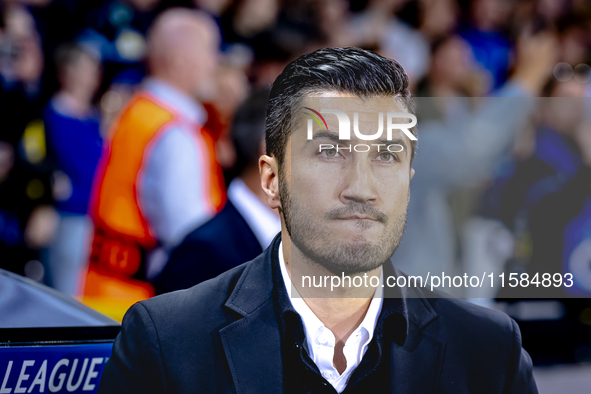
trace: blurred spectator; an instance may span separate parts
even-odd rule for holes
[[[250,72],[250,75],[254,86],[261,87],[271,85],[291,59],[294,53],[294,49],[282,42],[280,31],[274,30],[258,36],[252,43],[254,55],[255,55]]]
[[[274,237],[280,230],[280,219],[278,213],[269,208],[260,184],[258,160],[264,152],[264,130],[267,100],[269,95],[269,89],[264,89],[251,94],[237,111],[231,129],[231,135],[238,154],[238,176],[231,181],[228,190],[228,200],[221,212],[212,219],[189,234],[184,240],[171,254],[170,259],[161,275],[154,282],[158,294],[190,287],[205,280],[213,278],[225,271],[252,259],[261,253],[271,242]]]
[[[551,81],[545,91],[552,98],[541,101],[531,157],[521,161],[513,161],[505,164],[492,189],[488,193],[485,206],[487,216],[500,219],[512,232],[516,240],[516,254],[510,264],[510,270],[516,271],[547,272],[561,272],[564,251],[562,234],[566,225],[575,215],[583,210],[588,187],[587,172],[581,153],[589,151],[586,143],[578,144],[579,136],[586,134],[589,130],[580,131],[585,117],[585,109],[584,102],[585,86],[572,79],[567,82]],[[573,242],[576,237],[571,237],[569,242]]]
[[[35,21],[27,10],[20,3],[0,3],[1,18],[0,33],[0,86],[3,121],[2,138],[14,144],[19,140],[28,123],[40,116],[42,104],[41,92],[43,81],[44,58],[40,43],[40,38],[35,27]],[[44,157],[43,148],[35,144],[36,148],[30,148],[40,153],[38,154],[27,151],[35,157],[31,162],[40,163]]]
[[[454,35],[435,42],[432,47],[431,63],[427,77],[418,85],[417,97],[454,97],[458,96],[473,97],[482,97],[490,90],[492,80],[487,80],[487,74],[481,72],[476,63],[472,52],[468,43],[458,35]]]
[[[189,231],[202,224],[216,214],[225,203],[225,191],[221,169],[216,161],[213,137],[203,126],[206,121],[205,111],[199,102],[212,97],[215,87],[213,83],[219,42],[216,25],[206,14],[186,9],[171,9],[159,16],[149,34],[150,44],[149,60],[150,78],[146,81],[143,90],[139,91],[116,122],[110,132],[108,152],[103,156],[102,171],[98,174],[94,208],[95,232],[85,291],[85,301],[104,308],[103,302],[121,302],[120,314],[134,302],[154,295],[151,286],[143,280],[153,272],[158,273],[166,259],[168,250],[177,245]]]
[[[321,0],[314,3],[318,20],[317,23],[322,40],[322,47],[333,47],[356,46],[356,40],[348,26],[350,17],[348,0]]]
[[[106,137],[113,122],[120,112],[137,92],[141,88],[140,84],[145,75],[143,71],[137,68],[131,68],[120,72],[113,78],[110,85],[107,90],[102,96],[100,102],[101,116],[102,120],[101,129],[101,135]]]
[[[223,33],[221,24],[222,20],[221,21],[222,16],[226,10],[233,2],[232,0],[189,0],[195,8],[199,10],[208,14],[216,23],[220,32],[220,46],[221,50],[226,50],[226,38]],[[183,3],[178,5],[184,5]]]
[[[419,16],[419,29],[426,39],[432,43],[452,35],[456,28],[459,20],[459,9],[456,0],[418,0]]]
[[[215,141],[216,153],[217,160],[224,170],[230,169],[235,165],[236,157],[236,153],[230,139],[229,126],[238,107],[248,94],[248,81],[242,68],[228,64],[224,64],[219,66],[216,71],[215,79],[216,85],[216,94],[205,106],[208,120],[205,126],[210,132]]]
[[[554,64],[555,44],[553,37],[547,34],[540,34],[536,36],[524,36],[520,42],[515,76],[496,94],[502,97],[485,100],[473,109],[463,99],[427,99],[427,105],[442,108],[442,120],[429,120],[419,125],[421,131],[418,150],[413,166],[416,172],[411,184],[412,197],[409,203],[407,227],[399,247],[393,257],[394,264],[409,275],[426,275],[436,265],[438,271],[453,272],[455,268],[456,254],[451,208],[447,200],[453,191],[490,179],[494,174],[496,165],[511,144],[520,128],[533,109],[531,101],[525,100],[517,101],[514,97],[538,95]],[[419,100],[417,105],[419,112],[425,100]]]
[[[422,33],[400,19],[396,18],[395,13],[407,2],[403,0],[389,0],[385,1],[371,0],[364,11],[352,19],[351,26],[351,34],[355,39],[355,45],[371,49],[376,49],[385,56],[397,59],[405,70],[409,77],[410,88],[413,92],[416,85],[427,72],[429,65],[429,45]]]
[[[36,280],[43,279],[43,268],[40,262],[45,247],[51,242],[57,221],[55,210],[51,207],[52,199],[49,179],[50,169],[46,156],[45,133],[43,123],[40,119],[41,114],[44,58],[34,20],[31,15],[23,5],[17,2],[0,3],[0,118],[2,122],[0,139],[0,266],[21,274],[26,274]]]
[[[371,0],[367,4],[363,10],[353,15],[351,20],[350,27],[356,39],[358,47],[371,48],[375,49],[379,47],[385,31],[391,23],[395,23],[395,12],[399,11],[406,2],[406,0],[389,0],[385,1]]]
[[[36,29],[35,22],[31,14],[21,5],[17,2],[3,4],[3,22],[5,26],[0,36],[2,59],[0,63],[0,74],[2,78],[3,90],[9,90],[21,87],[29,97],[33,97],[39,93],[41,86],[41,79],[44,63],[43,54],[40,44],[40,38]]]
[[[50,254],[47,247],[52,242],[60,214],[73,211],[81,216],[86,184],[95,155],[89,147],[99,117],[91,109],[90,98],[70,100],[62,87],[64,76],[89,82],[75,87],[89,93],[101,78],[88,54],[70,73],[56,72],[51,61],[63,43],[73,41],[101,52],[103,83],[98,89],[102,135],[110,144],[110,156],[104,156],[92,192],[99,228],[85,300],[119,318],[130,303],[154,293],[146,281],[146,267],[154,277],[174,251],[159,280],[171,288],[188,286],[250,258],[227,249],[229,236],[243,240],[255,256],[265,245],[248,210],[258,205],[255,171],[247,169],[245,157],[258,150],[258,140],[245,137],[253,130],[249,125],[262,102],[258,92],[251,97],[252,119],[236,109],[252,89],[270,85],[289,61],[301,54],[323,46],[361,46],[398,59],[410,75],[414,96],[446,98],[419,100],[420,139],[406,234],[394,258],[406,273],[421,272],[430,261],[437,262],[439,271],[500,268],[510,256],[508,271],[523,272],[548,267],[555,271],[588,268],[591,146],[588,119],[582,120],[580,94],[591,96],[590,61],[591,5],[585,0],[263,0],[0,0],[0,266],[39,280],[52,280],[53,270],[43,272],[48,253],[64,268],[68,257],[55,257],[58,246],[70,256],[81,253],[83,244],[63,235],[67,231],[60,226]],[[564,332],[559,334],[555,325],[517,319],[534,362],[589,360],[591,310],[582,298],[580,305],[565,304]],[[164,10],[176,6],[195,8],[209,15],[221,31],[222,62],[211,75],[206,72],[211,50],[201,49],[216,27],[210,23],[202,30],[167,29],[158,54],[147,61],[151,78],[142,86],[150,45],[146,37],[153,22]],[[532,115],[532,101],[507,99],[507,95],[538,95],[543,77],[554,67],[555,82],[548,84],[542,95],[572,98],[544,103],[542,112],[516,135],[522,120]],[[512,160],[501,168],[493,187],[484,195],[485,217],[473,217],[482,190],[516,137]],[[197,246],[206,253],[219,255],[220,265],[199,271],[197,257],[187,255]],[[560,44],[551,50],[545,37],[519,37],[521,31],[555,33]],[[216,216],[224,201],[220,164],[230,184],[228,205]],[[216,95],[203,94],[197,76],[215,86]],[[480,295],[466,290],[466,297],[494,297],[496,288]],[[577,284],[575,295],[587,293],[584,284]],[[64,131],[84,130],[64,140]],[[505,98],[477,99],[491,93]],[[74,166],[73,157],[88,164]],[[158,128],[170,115],[176,118]],[[215,237],[223,227],[228,235]],[[173,248],[185,236],[183,247]],[[169,72],[162,72],[164,57]]]
[[[100,119],[98,111],[92,106],[92,99],[101,81],[100,60],[77,44],[65,44],[56,53],[56,67],[61,88],[50,101],[45,110],[44,119],[47,134],[49,155],[53,162],[56,170],[54,177],[54,196],[60,217],[60,221],[54,241],[49,251],[46,279],[47,284],[71,296],[78,295],[82,269],[86,266],[92,234],[92,222],[87,215],[92,183],[96,167],[102,151],[102,139],[100,135]]]
[[[557,21],[557,27],[559,35],[560,49],[558,56],[559,61],[568,63],[573,67],[589,59],[588,51],[589,41],[588,37],[589,21],[589,17],[584,15],[572,14],[564,15],[565,16]]]
[[[259,34],[272,28],[276,21],[280,10],[280,2],[277,0],[235,0],[231,5],[221,20],[224,38],[228,42],[242,42],[247,43]]]
[[[536,119],[530,158],[512,160],[501,167],[500,173],[492,187],[485,195],[484,214],[488,217],[498,219],[510,230],[515,242],[514,250],[507,260],[505,273],[528,273],[531,278],[548,273],[552,275],[570,273],[574,276],[573,287],[528,288],[526,293],[519,288],[501,288],[498,295],[509,304],[508,311],[520,324],[523,335],[530,339],[528,350],[537,364],[550,364],[560,362],[583,362],[591,360],[590,327],[584,316],[590,308],[588,298],[591,293],[591,268],[588,263],[591,256],[591,165],[591,146],[588,115],[583,97],[587,86],[572,79],[566,82],[553,79],[546,86],[544,94],[552,98],[541,99]],[[535,300],[521,301],[522,296],[547,298],[555,296],[554,307],[536,308]],[[536,312],[531,316],[523,312],[527,308]]]
[[[145,36],[150,26],[158,14],[158,6],[162,0],[109,0],[102,2],[100,6],[90,11],[86,16],[85,32],[84,36],[87,40],[102,44],[104,60],[119,62],[136,62],[143,59],[146,54],[147,45]]]
[[[489,71],[493,80],[493,88],[497,89],[505,83],[510,62],[511,45],[508,38],[505,33],[506,25],[512,12],[513,4],[510,0],[474,0],[469,3],[469,25],[464,27],[461,32],[462,37],[471,45],[476,60],[481,64],[483,68]]]

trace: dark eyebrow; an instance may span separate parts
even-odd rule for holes
[[[320,131],[313,135],[312,140],[323,138],[325,138],[337,143],[342,142],[339,138],[338,134],[329,132],[330,131]],[[310,143],[311,140],[306,141]]]

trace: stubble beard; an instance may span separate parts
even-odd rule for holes
[[[397,218],[389,218],[383,213],[380,217],[385,228],[377,242],[372,242],[364,236],[343,240],[336,240],[330,226],[331,220],[326,217],[316,217],[306,210],[304,205],[290,198],[289,188],[284,177],[279,175],[279,190],[281,206],[281,212],[293,245],[305,256],[308,263],[319,265],[335,275],[352,275],[365,273],[373,270],[383,265],[394,253],[400,244],[406,224],[408,206]],[[356,225],[364,228],[372,225],[360,220]],[[330,213],[325,216],[330,217]]]

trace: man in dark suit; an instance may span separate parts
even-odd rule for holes
[[[253,92],[238,109],[233,119],[230,132],[237,154],[237,162],[235,167],[237,175],[230,183],[228,190],[228,198],[225,206],[217,215],[188,234],[182,242],[171,253],[169,260],[162,272],[153,283],[157,294],[188,288],[209,279],[213,278],[230,269],[255,258],[268,246],[281,227],[279,215],[267,205],[261,186],[257,159],[264,153],[264,136],[266,108],[270,89],[264,88]]]
[[[138,303],[128,311],[102,379],[99,393],[189,393],[193,392],[254,393],[536,393],[530,357],[522,348],[519,328],[508,316],[464,302],[420,286],[393,286],[409,279],[389,263],[404,231],[417,130],[400,123],[388,128],[386,143],[367,149],[369,135],[358,130],[375,130],[376,113],[388,113],[386,122],[391,126],[396,118],[411,118],[415,107],[408,91],[408,78],[397,62],[357,48],[329,48],[310,53],[289,64],[273,84],[267,111],[266,154],[260,158],[261,183],[269,205],[281,212],[282,232],[260,256],[215,278],[183,291],[175,292]],[[341,138],[343,115],[354,113],[353,134]],[[333,286],[336,277],[344,284]],[[337,115],[324,118],[321,113]]]

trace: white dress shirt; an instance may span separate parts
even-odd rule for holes
[[[138,175],[138,195],[142,210],[157,238],[168,248],[174,247],[191,231],[215,215],[216,211],[208,194],[211,169],[203,157],[208,154],[198,130],[204,123],[207,116],[204,109],[192,98],[165,82],[150,77],[145,84],[145,90],[160,103],[171,110],[177,116],[176,120],[163,128],[147,149],[147,153],[141,170]]]
[[[279,215],[275,212],[252,191],[246,185],[240,178],[235,178],[230,182],[227,193],[229,199],[246,222],[261,245],[263,250],[267,248],[277,234],[281,229],[281,221]]]
[[[335,336],[318,318],[293,286],[285,264],[281,242],[279,249],[279,257],[282,276],[292,304],[297,313],[302,317],[306,339],[304,346],[310,357],[317,366],[323,377],[340,393],[344,390],[350,377],[361,361],[373,337],[375,327],[382,308],[383,300],[382,293],[383,273],[380,274],[380,283],[362,322],[348,338],[343,349],[347,364],[345,371],[341,375],[333,365],[335,342]]]
[[[175,114],[175,120],[162,128],[147,148],[143,165],[137,176],[137,195],[142,212],[150,224],[155,236],[164,246],[149,252],[147,277],[152,278],[160,273],[168,258],[167,251],[178,244],[188,233],[214,216],[217,211],[210,198],[210,175],[212,170],[207,159],[209,153],[199,131],[208,118],[204,108],[191,97],[163,81],[153,78],[148,78],[144,85],[144,92],[148,94],[161,105],[167,108]]]

